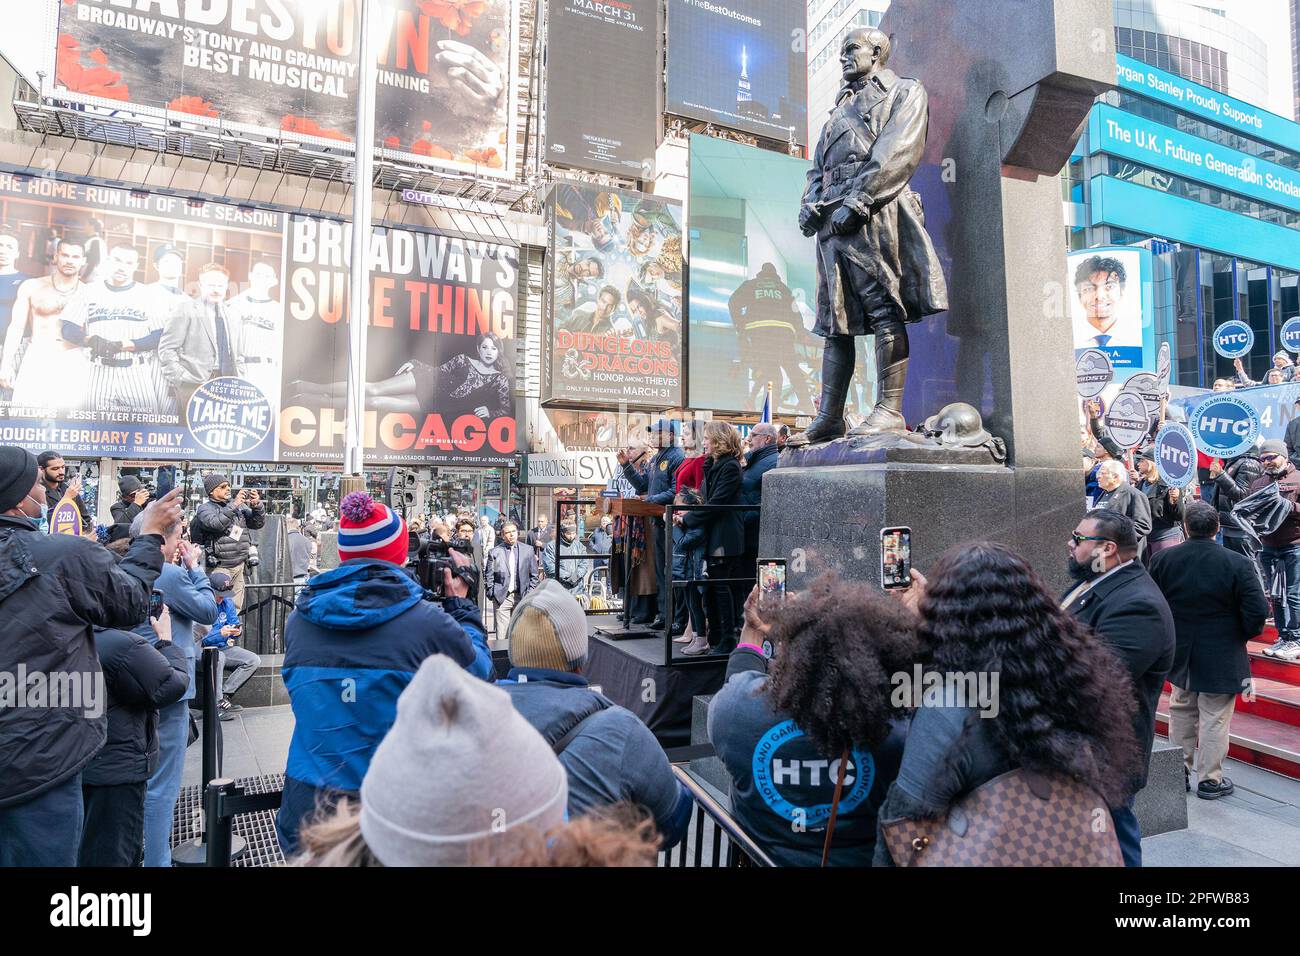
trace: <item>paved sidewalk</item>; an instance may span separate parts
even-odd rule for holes
[[[236,778],[282,773],[285,767],[294,721],[291,706],[285,706],[246,708],[236,714],[233,720],[221,723],[223,747],[221,774],[229,778]],[[202,773],[202,737],[187,749],[182,781],[182,786],[199,785]]]
[[[1233,760],[1224,763],[1224,773],[1235,785],[1234,794],[1214,800],[1203,800],[1192,794],[1187,795],[1189,828],[1143,839],[1143,865],[1177,867],[1300,866],[1300,782]]]

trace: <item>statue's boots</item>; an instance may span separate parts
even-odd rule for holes
[[[823,352],[822,375],[822,391],[819,413],[812,423],[803,433],[791,437],[787,444],[794,447],[820,443],[843,437],[847,430],[844,415],[845,402],[856,362],[854,336],[832,336],[826,338]]]
[[[909,343],[905,324],[896,320],[878,326],[874,335],[878,374],[877,401],[872,411],[862,423],[851,430],[848,434],[856,436],[905,431],[907,426],[902,411],[902,407],[909,357]]]

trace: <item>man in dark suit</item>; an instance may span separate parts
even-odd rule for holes
[[[486,581],[489,596],[494,604],[495,635],[498,640],[505,637],[513,609],[517,601],[538,585],[540,579],[536,552],[533,547],[519,542],[517,525],[511,520],[502,525],[501,542],[493,550],[487,564]]]
[[[1228,753],[1230,724],[1237,693],[1250,690],[1251,678],[1246,643],[1261,632],[1269,610],[1267,600],[1251,559],[1217,544],[1219,517],[1214,505],[1195,501],[1187,507],[1184,523],[1188,540],[1152,559],[1151,576],[1166,598],[1174,617],[1178,645],[1169,679],[1173,686],[1170,703],[1170,739],[1183,747],[1189,791],[1194,757],[1199,749],[1197,797],[1212,800],[1233,792],[1233,784],[1222,772],[1222,763]]]
[[[1066,595],[1061,605],[1095,632],[1129,669],[1138,706],[1134,719],[1134,730],[1143,753],[1151,753],[1156,711],[1165,680],[1174,662],[1175,628],[1167,601],[1138,561],[1138,537],[1132,520],[1117,512],[1100,508],[1087,512],[1071,536],[1069,570],[1078,583]],[[1110,808],[1126,866],[1141,866],[1141,834],[1133,808],[1134,795],[1146,785],[1149,761],[1143,761],[1139,774],[1132,784],[1129,798],[1122,806]]]

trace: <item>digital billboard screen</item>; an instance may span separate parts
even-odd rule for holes
[[[544,398],[555,401],[671,407],[681,402],[683,259],[682,204],[633,191],[576,183],[559,183],[550,195],[551,240]]]
[[[807,142],[807,100],[806,5],[795,0],[669,0],[667,27],[667,112],[782,141]]]
[[[123,4],[91,0],[65,0],[60,4],[54,86],[58,95],[108,106],[278,136],[286,134],[324,143],[352,141],[358,100],[358,5],[350,0],[213,0],[207,2]],[[377,145],[394,156],[497,176],[512,176],[517,0],[380,0],[372,5],[380,36],[375,125]]]
[[[822,339],[812,333],[816,309],[816,241],[800,234],[797,217],[810,163],[770,151],[695,134],[690,142],[690,176],[689,399],[692,406],[737,411],[761,411],[768,382],[772,385],[774,414],[813,415],[813,398],[820,393]],[[872,364],[866,359],[865,337],[858,338],[859,363],[849,398],[849,408],[871,407]]]
[[[552,0],[548,16],[546,76],[546,157],[551,163],[639,179],[652,179],[660,118],[657,90],[660,82],[660,0],[623,0],[595,3],[590,0]]]

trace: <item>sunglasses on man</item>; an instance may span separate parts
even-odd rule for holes
[[[1114,543],[1114,539],[1096,536],[1083,535],[1077,532],[1071,532],[1071,537],[1076,547],[1084,541],[1108,542]]]

